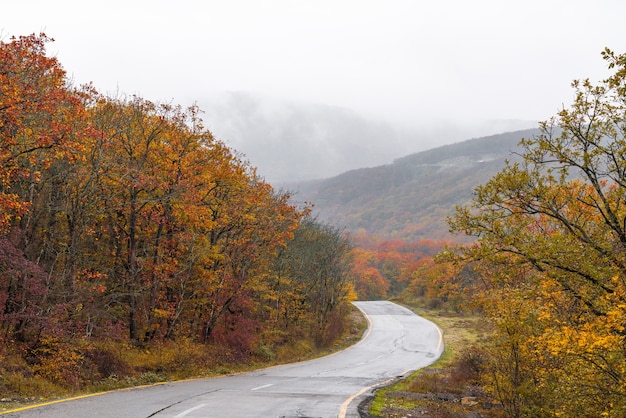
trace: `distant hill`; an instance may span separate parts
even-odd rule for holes
[[[405,126],[363,115],[347,109],[305,102],[290,102],[258,96],[244,91],[209,95],[198,103],[204,112],[203,118],[207,126],[217,138],[243,154],[258,171],[260,175],[273,184],[281,185],[289,181],[301,181],[332,177],[349,170],[386,164],[401,156],[431,148],[439,144],[453,143],[467,138],[537,126],[535,121],[509,120],[463,122],[435,122],[413,126]]]
[[[503,167],[506,159],[513,160],[518,158],[513,152],[518,149],[518,143],[523,138],[528,138],[539,133],[538,129],[530,129],[477,138],[428,150],[397,159],[391,164],[349,171],[333,178],[303,183],[293,187],[297,191],[295,200],[315,203],[314,213],[322,220],[355,232],[362,231],[388,239],[403,239],[413,241],[424,239],[452,239],[445,218],[453,213],[455,205],[465,204],[471,199],[473,190],[476,186],[484,183]]]

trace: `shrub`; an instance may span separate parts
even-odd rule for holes
[[[451,371],[450,376],[451,381],[461,384],[463,383],[478,384],[481,374],[484,370],[486,363],[486,356],[480,347],[472,346],[463,351],[455,362]]]
[[[45,336],[40,339],[38,346],[31,351],[35,362],[32,368],[33,372],[49,381],[61,386],[76,389],[80,388],[82,377],[84,356],[76,346],[66,343],[54,336]]]
[[[90,346],[85,351],[85,358],[90,361],[97,372],[97,376],[92,377],[92,381],[109,378],[111,376],[124,376],[130,374],[131,372],[129,365],[124,361],[120,354],[119,350],[116,350],[112,345],[100,343]]]

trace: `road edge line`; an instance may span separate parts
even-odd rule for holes
[[[0,415],[6,415],[11,413],[15,413],[37,408],[42,407],[48,406],[65,402],[73,401],[102,395],[117,392],[152,387],[168,384],[172,382],[156,382],[158,383],[130,387],[117,389],[106,391],[87,394],[75,396],[68,398],[64,398],[51,401],[47,401],[42,403],[28,405],[17,408],[4,411],[0,411]]]

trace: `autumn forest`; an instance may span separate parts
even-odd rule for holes
[[[537,135],[520,139],[521,155],[474,189],[473,198],[446,220],[453,233],[448,240],[387,240],[322,222],[312,214],[313,204],[296,205],[289,191],[274,189],[239,153],[218,140],[203,125],[201,108],[154,102],[135,96],[108,97],[91,85],[74,86],[57,59],[46,55],[46,45],[53,40],[43,34],[12,38],[0,44],[0,393],[6,398],[55,397],[186,377],[215,375],[246,366],[301,359],[360,335],[350,302],[356,299],[419,301],[421,309],[479,315],[490,335],[472,350],[477,363],[474,383],[498,403],[493,416],[621,416],[626,412],[626,56],[604,50],[603,57],[614,74],[596,86],[587,80],[573,82],[575,102],[541,125]]]
[[[101,95],[91,86],[72,87],[58,61],[44,53],[49,37],[31,35],[0,44],[0,357],[3,361],[0,384],[3,394],[30,392],[44,393],[55,386],[77,389],[102,379],[121,378],[136,372],[119,351],[171,346],[171,356],[191,355],[202,347],[210,369],[221,357],[226,364],[259,356],[270,361],[284,344],[328,345],[343,331],[345,312],[355,296],[350,261],[352,246],[343,231],[310,218],[307,208],[293,206],[288,193],[275,190],[256,175],[256,171],[203,127],[198,108],[182,109],[174,105],[153,103],[138,97],[111,98]],[[169,365],[164,360],[155,370],[140,360],[135,361],[136,368],[158,374]],[[178,369],[185,360],[173,358],[171,368]]]

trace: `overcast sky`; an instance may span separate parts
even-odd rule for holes
[[[493,0],[195,0],[108,0],[104,1],[23,0],[1,2],[0,31],[5,42],[11,36],[43,31],[57,41],[47,47],[77,83],[92,81],[101,92],[136,94],[148,99],[186,105],[216,91],[243,91],[345,107],[386,117],[395,117],[405,120],[493,118],[545,120],[572,99],[571,80],[580,78],[603,79],[608,73],[599,53],[606,47],[626,53],[626,1],[620,0],[531,0],[517,1]]]

